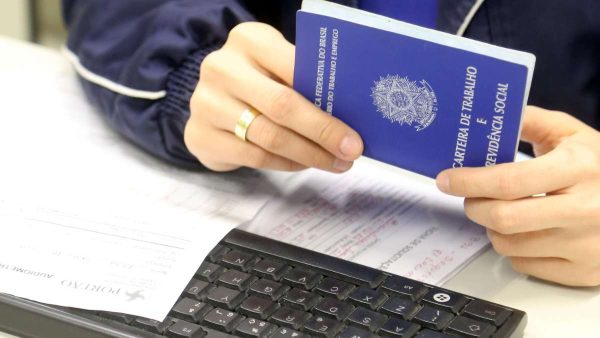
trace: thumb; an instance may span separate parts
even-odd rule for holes
[[[570,136],[583,129],[589,128],[585,124],[573,117],[565,113],[561,112],[548,110],[534,106],[527,106],[524,113],[521,135],[522,140],[532,144],[536,150],[536,152],[545,153],[553,149],[565,138]]]

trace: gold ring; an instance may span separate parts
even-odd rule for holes
[[[251,107],[244,110],[236,124],[234,132],[237,137],[244,141],[247,141],[246,136],[247,131],[250,125],[254,120],[260,113]]]

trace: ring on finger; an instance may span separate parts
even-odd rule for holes
[[[247,141],[246,135],[249,127],[256,117],[260,115],[260,112],[251,107],[249,107],[243,111],[235,126],[234,132],[237,137],[244,141]]]

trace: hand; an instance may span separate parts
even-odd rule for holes
[[[522,132],[523,140],[532,144],[537,157],[531,160],[482,168],[463,168],[446,170],[439,174],[436,181],[439,189],[452,195],[465,197],[465,212],[470,219],[488,228],[488,235],[496,252],[509,257],[515,270],[544,279],[567,285],[580,286],[600,286],[600,133],[576,119],[564,113],[544,110],[536,107],[526,107]]]
[[[362,152],[363,147],[362,140],[356,132],[339,120],[323,112],[292,89],[295,48],[275,29],[262,23],[244,23],[235,27],[230,33],[228,40],[222,48],[208,55],[201,64],[200,79],[191,100],[191,116],[185,128],[185,143],[189,150],[208,168],[217,171],[229,171],[243,166],[259,168],[294,171],[308,167],[314,167],[334,172],[342,172],[349,169]],[[243,111],[251,106],[262,113],[252,123],[246,132],[247,143],[233,135],[236,123]]]

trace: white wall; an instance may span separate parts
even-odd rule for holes
[[[61,12],[61,0],[33,0],[35,11],[36,42],[49,47],[58,48],[63,45],[66,38],[66,32],[62,21]]]
[[[7,36],[19,39],[28,40],[32,39],[32,30],[30,4],[28,0],[0,0],[0,35]]]
[[[66,38],[66,33],[62,21],[60,8],[61,4],[61,0],[0,0],[0,36],[6,36],[18,39],[33,41],[49,47],[56,48],[60,47],[64,42]]]

